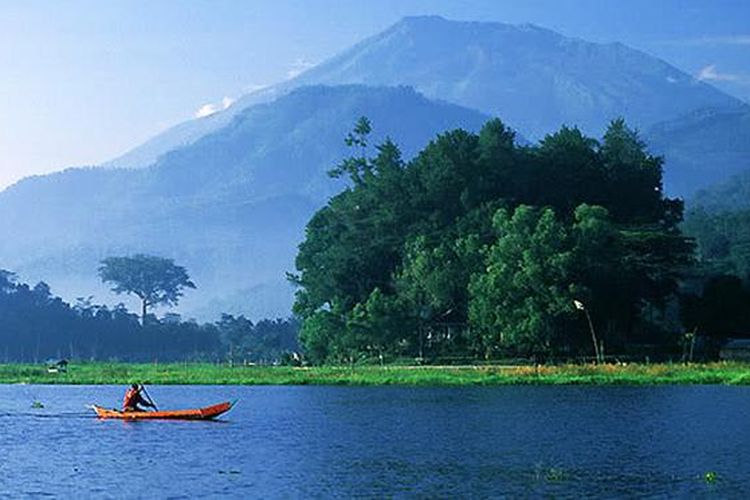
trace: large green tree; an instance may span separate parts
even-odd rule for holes
[[[370,122],[361,118],[346,141],[356,152],[331,172],[336,176],[348,176],[350,185],[311,218],[297,257],[295,312],[303,319],[302,342],[317,360],[353,358],[355,353],[387,351],[414,354],[423,330],[447,324],[467,326],[482,335],[473,335],[475,352],[493,354],[496,345],[506,345],[530,354],[578,348],[588,326],[571,310],[573,291],[585,304],[608,344],[619,348],[639,335],[649,337],[657,312],[667,308],[692,257],[692,243],[681,234],[682,202],[665,198],[661,188],[661,158],[649,154],[637,133],[620,120],[614,121],[600,142],[582,134],[577,128],[563,128],[534,145],[516,145],[514,133],[499,120],[489,120],[478,134],[456,129],[439,135],[408,163],[403,161],[396,145],[389,140],[375,147],[375,157],[368,157]],[[501,261],[511,259],[521,268],[498,271]],[[500,299],[508,302],[501,314],[495,310]],[[492,280],[507,280],[502,287]]]
[[[491,357],[494,353],[505,349],[524,354],[548,354],[565,347],[566,339],[562,338],[562,323],[573,311],[573,302],[576,292],[572,279],[574,256],[568,230],[556,218],[553,209],[538,209],[521,205],[513,213],[501,208],[492,219],[497,232],[497,239],[487,250],[485,271],[474,275],[469,287],[470,295],[469,316],[480,335],[485,357]]]
[[[131,256],[109,257],[102,260],[98,272],[103,282],[112,284],[112,291],[119,294],[124,293],[137,296],[141,302],[141,323],[145,324],[148,308],[157,305],[177,305],[184,289],[189,288],[196,288],[184,267],[175,264],[173,259],[141,254]]]

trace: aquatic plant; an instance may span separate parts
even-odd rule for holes
[[[568,475],[562,468],[554,467],[550,467],[546,472],[545,479],[549,482],[558,482],[567,479]]]
[[[540,463],[536,463],[532,477],[535,482],[551,483],[555,483],[568,480],[571,476],[564,468],[557,466],[547,466]]]
[[[703,477],[705,482],[709,484],[713,484],[717,481],[719,477],[717,473],[713,471],[709,471],[704,473]]]

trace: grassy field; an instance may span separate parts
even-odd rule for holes
[[[717,363],[684,365],[680,364],[572,365],[507,367],[503,366],[386,366],[294,368],[286,367],[234,366],[192,363],[152,364],[101,363],[71,363],[67,373],[47,373],[45,366],[25,364],[0,364],[0,383],[69,384],[126,384],[134,382],[153,384],[180,384],[281,385],[402,385],[425,386],[540,384],[641,385],[666,384],[711,384],[750,385],[750,363]]]

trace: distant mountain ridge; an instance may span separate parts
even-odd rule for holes
[[[153,166],[142,169],[71,169],[56,174],[25,179],[0,194],[0,234],[15,235],[0,241],[0,267],[12,269],[28,281],[47,280],[55,292],[69,299],[94,294],[98,300],[114,303],[115,299],[96,278],[97,261],[107,256],[141,252],[169,256],[188,268],[199,290],[185,294],[183,311],[213,320],[219,312],[245,313],[253,317],[288,315],[293,293],[284,273],[293,270],[294,255],[309,216],[333,194],[343,188],[343,182],[328,178],[327,171],[349,154],[343,139],[359,116],[368,115],[374,126],[372,144],[390,135],[408,156],[416,152],[438,133],[452,128],[479,129],[489,116],[453,104],[431,101],[408,87],[384,88],[351,85],[335,87],[302,87],[272,102],[252,107],[237,115],[227,126],[163,157]]]
[[[670,191],[692,198],[696,192],[719,184],[726,185],[728,195],[732,190],[732,177],[746,170],[750,170],[750,105],[743,104],[729,107],[697,109],[683,116],[655,125],[645,133],[645,137],[652,151],[665,157],[665,184]]]
[[[750,210],[750,168],[732,177],[727,181],[708,187],[697,192],[694,197],[688,200],[688,206],[691,208],[701,208],[711,212],[735,211]]]
[[[700,81],[659,59],[618,43],[600,44],[563,36],[550,30],[532,25],[519,26],[499,23],[451,21],[435,16],[406,17],[384,31],[361,42],[290,80],[241,97],[228,109],[210,116],[180,124],[111,162],[111,166],[138,167],[152,163],[161,155],[226,125],[246,107],[272,100],[299,86],[319,84],[361,84],[383,86],[408,85],[430,98],[451,102],[499,117],[531,140],[536,140],[565,124],[577,126],[589,134],[599,136],[610,120],[623,116],[630,125],[644,130],[654,124],[700,108],[736,105],[740,101]]]

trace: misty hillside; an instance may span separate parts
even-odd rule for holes
[[[347,154],[343,139],[358,116],[367,114],[374,126],[373,143],[390,135],[409,157],[440,131],[457,127],[475,130],[490,116],[496,116],[532,140],[567,122],[596,137],[611,119],[623,115],[629,125],[648,131],[644,136],[651,150],[666,155],[665,185],[670,195],[686,194],[741,169],[747,158],[747,114],[736,100],[653,57],[620,44],[598,44],[566,37],[540,27],[473,22],[453,22],[435,16],[405,19],[289,81],[243,97],[226,111],[178,125],[109,164],[142,169],[74,169],[52,175],[25,179],[0,194],[0,232],[13,236],[0,241],[0,267],[13,269],[26,281],[48,280],[56,293],[68,298],[96,294],[97,301],[115,301],[95,277],[97,262],[108,255],[141,252],[170,256],[191,270],[200,289],[186,296],[183,309],[206,318],[220,311],[249,313],[253,316],[287,314],[292,292],[283,275],[290,270],[308,216],[344,185],[327,177],[326,172]]]
[[[444,100],[500,117],[531,140],[538,139],[564,124],[575,125],[591,135],[598,137],[610,120],[622,116],[633,126],[643,130],[656,123],[671,119],[699,108],[733,105],[738,101],[661,60],[618,43],[600,44],[563,36],[550,30],[531,25],[518,26],[498,23],[451,21],[435,16],[405,18],[391,27],[290,80],[241,98],[227,110],[208,117],[180,124],[112,162],[114,166],[133,167],[147,165],[163,154],[225,125],[244,108],[279,96],[300,85],[325,84],[410,85],[428,97]]]
[[[750,209],[750,168],[732,177],[727,181],[721,183],[698,191],[694,197],[688,201],[691,208],[700,207],[710,212],[729,211],[746,210]]]
[[[219,311],[248,313],[255,317],[288,314],[292,298],[291,287],[285,282],[285,271],[292,271],[294,256],[308,218],[331,194],[342,188],[341,182],[329,178],[326,172],[348,154],[343,139],[359,116],[368,115],[374,125],[373,142],[390,135],[410,156],[438,132],[458,127],[476,131],[488,117],[477,112],[454,105],[429,100],[408,88],[376,88],[359,86],[302,88],[276,101],[247,109],[225,127],[185,148],[171,152],[150,168],[135,170],[101,169],[72,169],[52,175],[25,179],[0,194],[0,233],[14,236],[0,240],[0,266],[18,272],[25,281],[47,280],[55,292],[69,299],[95,293],[98,301],[117,301],[96,278],[97,261],[108,255],[143,252],[171,257],[189,269],[199,289],[186,295],[182,310],[213,319]]]
[[[750,106],[742,105],[726,108],[718,108],[697,110],[687,115],[654,126],[645,135],[651,150],[665,157],[665,184],[670,191],[689,196],[702,188],[718,184],[727,184],[724,188],[710,190],[720,194],[714,203],[743,203],[742,198],[732,194],[735,190],[734,182],[727,180],[732,176],[746,170],[750,170]],[[707,194],[699,197],[708,203]]]

